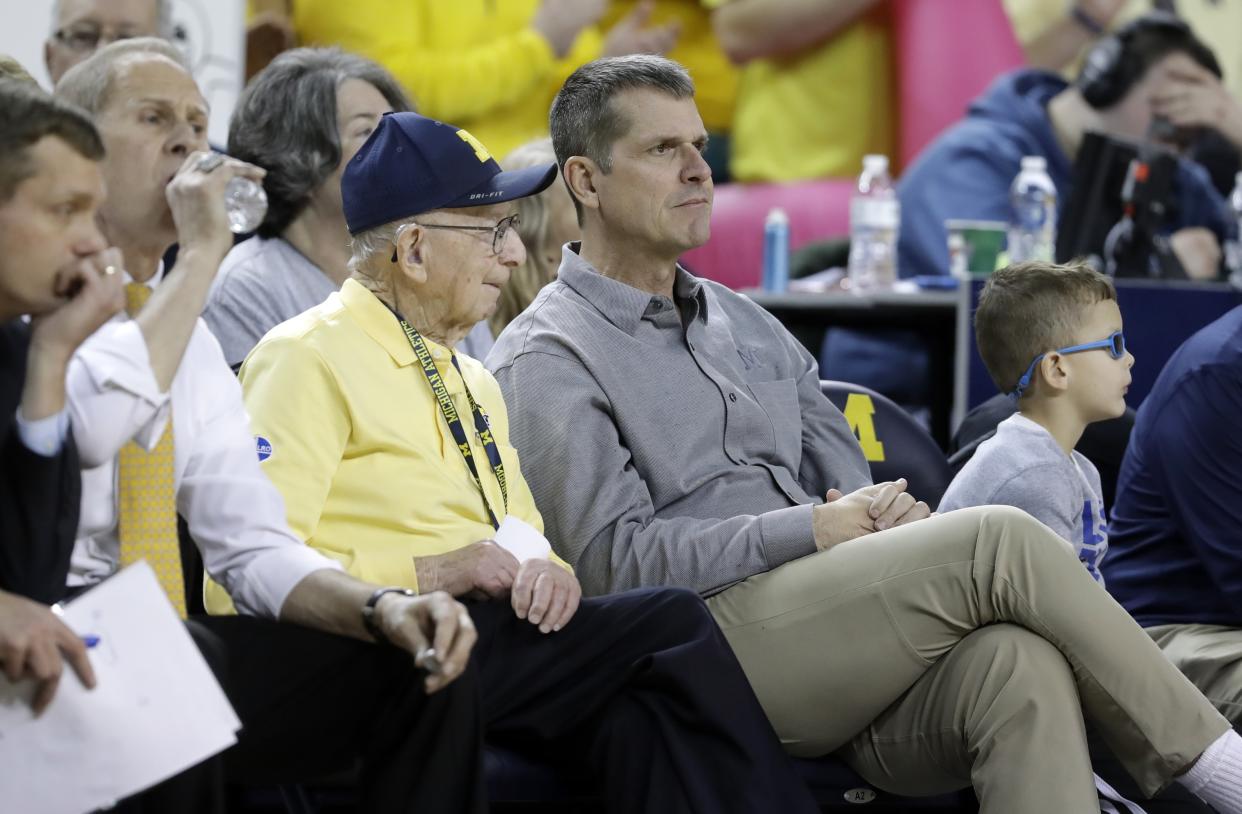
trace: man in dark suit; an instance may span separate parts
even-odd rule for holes
[[[88,117],[25,83],[5,79],[0,82],[0,662],[9,678],[32,677],[41,685],[34,704],[37,710],[51,702],[65,657],[88,685],[94,682],[82,644],[44,605],[62,596],[79,510],[79,467],[65,407],[65,376],[69,359],[80,343],[124,305],[119,253],[108,248],[94,221],[104,191],[99,165],[104,148]]]

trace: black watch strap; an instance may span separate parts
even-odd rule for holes
[[[400,587],[381,587],[374,591],[361,610],[362,624],[367,631],[378,643],[387,644],[388,640],[375,619],[375,609],[380,599],[386,594],[395,593],[410,597],[415,596],[415,592],[411,589]]]

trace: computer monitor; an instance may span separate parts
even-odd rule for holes
[[[1140,156],[1140,145],[1096,132],[1087,132],[1073,166],[1073,190],[1063,209],[1058,226],[1056,258],[1059,263],[1082,258],[1103,271],[1106,266],[1104,251],[1109,234],[1126,213],[1126,184],[1132,163]],[[1176,156],[1165,150],[1149,147],[1141,151],[1146,166],[1140,186],[1130,185],[1134,195],[1132,215],[1142,234],[1153,236],[1160,231],[1175,203],[1173,184],[1177,169]],[[1132,251],[1126,262],[1118,266],[1118,276],[1182,276],[1168,271],[1153,272],[1152,268],[1167,269],[1167,265],[1144,262]]]

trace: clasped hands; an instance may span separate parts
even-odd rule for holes
[[[925,502],[918,500],[907,491],[908,484],[905,478],[896,481],[879,483],[864,487],[847,494],[831,488],[826,494],[824,503],[813,508],[813,532],[817,548],[822,551],[844,542],[878,531],[882,531],[930,517],[932,513]]]
[[[509,599],[516,615],[539,627],[542,634],[558,631],[571,620],[581,600],[581,587],[573,574],[550,560],[530,559],[520,563],[511,553],[490,540],[484,540],[444,554],[415,558],[415,569],[420,591],[443,590],[456,597],[490,600]]]

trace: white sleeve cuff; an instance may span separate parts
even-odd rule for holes
[[[257,556],[246,566],[240,584],[236,585],[231,597],[239,613],[278,620],[285,601],[296,585],[313,572],[326,569],[344,571],[343,566],[338,562],[323,555],[308,545],[292,544],[276,547]]]
[[[16,416],[18,433],[24,445],[33,452],[44,457],[53,457],[59,454],[63,446],[70,425],[68,409],[63,409],[54,415],[32,421],[23,418],[19,407]]]

